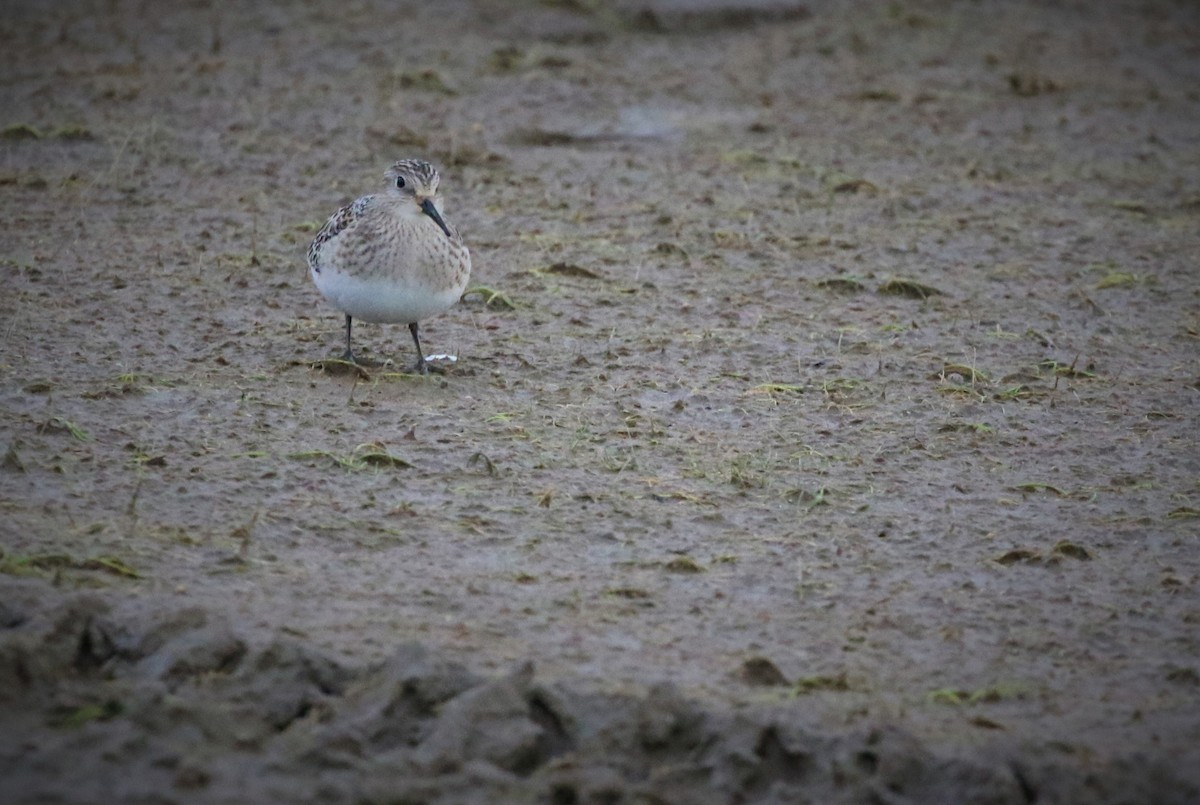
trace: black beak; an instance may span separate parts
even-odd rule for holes
[[[453,237],[450,230],[438,211],[432,199],[427,198],[420,202],[421,209],[427,215],[444,231],[448,238]]]

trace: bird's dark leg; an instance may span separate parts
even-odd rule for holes
[[[349,314],[345,314],[346,336],[346,349],[341,358],[351,363],[357,364],[357,360],[353,354],[351,346],[351,340],[352,318]]]
[[[409,327],[416,349],[418,358],[414,370],[419,374],[423,375],[428,373],[428,369],[422,349],[418,332],[418,326],[417,322],[411,322]]]

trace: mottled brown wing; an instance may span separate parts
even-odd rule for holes
[[[308,250],[308,263],[311,268],[319,272],[319,261],[320,253],[325,244],[353,225],[361,216],[374,197],[373,194],[359,198],[350,204],[342,207],[330,217],[323,227],[317,233]]]

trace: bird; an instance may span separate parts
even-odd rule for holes
[[[407,324],[418,355],[413,371],[425,375],[429,369],[421,345],[418,322],[450,308],[464,293],[471,271],[470,253],[458,231],[443,216],[439,191],[440,175],[433,165],[422,159],[403,159],[386,168],[382,190],[359,198],[336,211],[315,235],[307,254],[310,276],[323,297],[345,315],[346,348],[342,359],[358,366],[359,362],[352,350],[352,321]]]

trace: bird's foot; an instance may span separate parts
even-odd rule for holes
[[[352,358],[348,359],[344,357],[334,357],[315,361],[311,364],[312,368],[320,370],[327,374],[335,376],[345,376],[352,375],[362,379],[369,379],[370,375],[364,365]]]
[[[433,373],[436,374],[446,374],[457,363],[457,356],[445,354],[437,354],[433,355],[425,356],[422,362],[424,366],[424,370],[419,370],[421,374]]]

